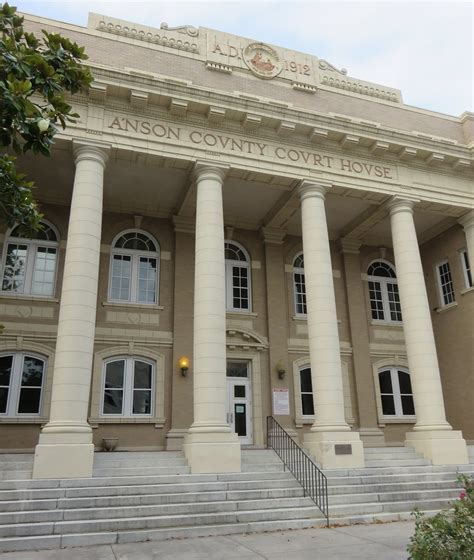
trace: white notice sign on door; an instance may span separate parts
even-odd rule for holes
[[[273,388],[273,415],[290,415],[289,400],[289,390],[286,388]]]

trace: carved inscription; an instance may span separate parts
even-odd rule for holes
[[[164,142],[188,144],[192,146],[200,146],[207,151],[218,155],[223,152],[253,156],[297,164],[303,168],[330,170],[368,177],[391,180],[396,179],[394,167],[379,165],[355,159],[329,155],[321,152],[297,148],[289,148],[279,145],[251,140],[240,137],[194,129],[145,120],[114,116],[107,128],[111,130],[141,136],[153,136]]]

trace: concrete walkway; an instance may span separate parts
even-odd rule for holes
[[[414,522],[397,522],[384,524],[358,525],[329,529],[323,528],[254,534],[196,538],[128,544],[96,546],[45,551],[17,552],[0,554],[0,560],[264,560],[405,560],[409,557],[406,548],[414,528]]]

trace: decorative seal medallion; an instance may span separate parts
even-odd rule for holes
[[[271,47],[262,43],[251,43],[243,50],[243,57],[246,64],[251,71],[257,76],[264,79],[271,79],[277,76],[282,71],[283,65],[277,52]]]

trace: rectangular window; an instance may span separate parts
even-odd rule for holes
[[[20,293],[24,292],[25,277],[27,257],[27,245],[17,244],[8,244],[2,287],[2,291],[8,291]]]
[[[10,388],[11,377],[13,361],[13,356],[0,356],[0,414],[5,414],[7,411],[8,400]]]
[[[438,278],[442,305],[449,305],[455,301],[454,290],[452,278],[450,270],[449,262],[445,261],[437,266]]]
[[[461,250],[460,253],[461,263],[465,280],[465,284],[467,288],[473,287],[472,273],[469,261],[467,250]]]
[[[371,308],[372,316],[373,319],[384,320],[383,299],[382,297],[381,284],[378,282],[369,281],[369,292]]]
[[[48,296],[52,296],[54,292],[54,284],[57,253],[57,249],[52,247],[38,247],[36,253],[33,272],[31,292],[32,294]]]
[[[157,262],[156,258],[143,257],[139,257],[138,274],[138,302],[153,303],[155,302],[157,270]]]
[[[152,387],[152,366],[150,364],[136,360],[134,363],[133,399],[132,410],[132,414],[151,414]]]
[[[42,387],[44,362],[36,358],[29,356],[25,356],[23,363],[23,367],[17,414],[38,414],[40,410],[41,393]]]
[[[248,270],[246,267],[232,266],[232,309],[242,309],[249,310],[249,297],[248,274]]]
[[[301,399],[302,413],[305,417],[305,415],[314,415],[314,409],[313,394],[311,372],[311,368],[306,368],[301,370],[300,371],[300,379]]]
[[[114,255],[112,263],[111,282],[111,295],[113,300],[124,301],[130,301],[131,275],[131,257],[127,255]]]
[[[106,367],[105,378],[104,400],[103,405],[103,414],[122,414],[123,408],[124,385],[125,371],[125,360],[118,360],[113,362],[108,363]]]
[[[307,314],[306,300],[305,281],[305,277],[304,273],[296,273],[295,271],[294,276],[295,295],[296,301],[296,314]]]
[[[402,316],[399,295],[398,286],[397,284],[387,283],[387,289],[388,299],[390,311],[391,321],[402,321]]]

